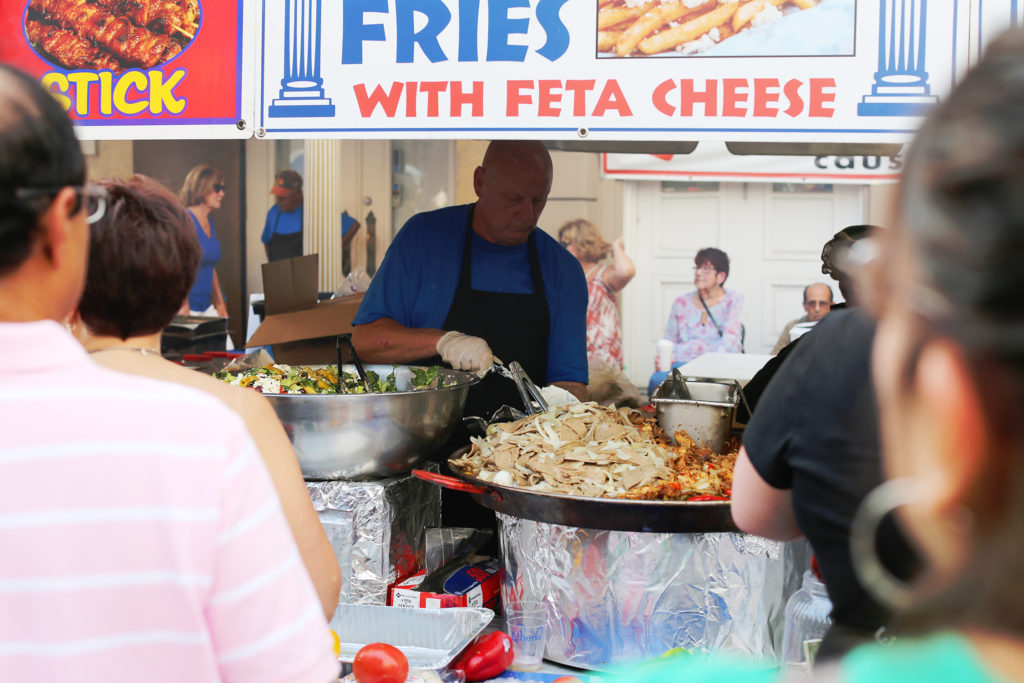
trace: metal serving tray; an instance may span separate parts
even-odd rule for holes
[[[485,627],[494,617],[493,611],[485,608],[461,608],[427,609],[344,604],[340,606],[339,615],[332,623],[340,639],[341,649],[339,661],[351,664],[360,648],[370,643],[383,642],[397,647],[407,658],[411,669],[441,669],[448,665]]]
[[[671,376],[657,388],[651,400],[655,407],[658,423],[675,444],[675,431],[684,430],[698,443],[707,443],[713,452],[721,454],[725,442],[729,435],[739,398],[739,389],[737,384],[701,378],[685,378],[685,385],[690,395],[690,399],[663,398],[665,389],[672,380]]]

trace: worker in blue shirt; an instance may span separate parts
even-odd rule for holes
[[[303,255],[303,195],[302,191],[303,181],[300,174],[290,169],[283,169],[276,174],[274,184],[270,192],[275,198],[275,204],[268,212],[261,239],[265,247],[269,262]]]
[[[537,385],[556,384],[586,401],[588,376],[586,337],[587,287],[580,263],[552,237],[536,227],[552,184],[552,162],[543,143],[527,141],[492,141],[474,175],[475,204],[450,207],[413,216],[395,238],[369,288],[353,323],[353,339],[360,357],[371,363],[427,364],[441,360],[455,368],[476,372],[485,378],[470,390],[465,414],[488,417],[503,404],[521,405],[513,383],[488,371],[495,356],[507,364],[517,360]]]

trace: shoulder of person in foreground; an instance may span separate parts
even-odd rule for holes
[[[780,680],[779,672],[774,663],[745,660],[725,655],[690,654],[681,652],[672,655],[641,663],[628,669],[623,668],[621,673],[613,673],[602,677],[603,683],[664,683],[670,681],[692,681],[702,683],[771,683]]]
[[[222,469],[221,509],[212,584],[206,614],[224,680],[255,681],[329,680],[338,671],[330,650],[323,607],[305,567],[268,466],[240,416],[221,403],[214,392],[202,394],[218,405],[205,409],[203,417],[190,420],[191,432],[205,432],[207,441],[217,434],[230,457]],[[250,403],[242,393],[243,416]]]
[[[902,683],[906,681],[964,681],[992,683],[999,680],[996,675],[987,671],[979,655],[966,638],[954,632],[944,631],[926,637],[899,639],[888,645],[870,644],[858,647],[841,660],[835,667],[836,676],[833,680],[849,683]]]
[[[747,385],[755,390],[761,388],[752,416],[747,425],[744,439],[753,460],[760,459],[762,439],[771,440],[783,424],[795,425],[799,420],[798,415],[814,408],[819,409],[830,400],[846,400],[847,394],[837,393],[836,380],[840,372],[870,381],[869,373],[861,377],[868,367],[874,322],[857,308],[830,314],[816,324],[813,329],[782,349]]]
[[[336,607],[341,578],[336,558],[309,498],[293,447],[276,413],[267,398],[257,391],[230,385],[209,375],[168,363],[152,364],[128,354],[126,361],[143,361],[134,365],[137,371],[152,378],[175,383],[197,389],[219,400],[244,420],[249,435],[253,438],[274,485],[300,553],[320,596],[326,614],[333,614]],[[121,370],[131,370],[122,366]]]
[[[303,565],[268,471],[241,417],[209,393],[189,386],[97,368],[98,377],[110,375],[107,386],[117,392],[126,408],[116,417],[133,431],[164,433],[192,456],[202,454],[209,464],[208,476],[216,479],[217,505],[216,538],[210,563],[213,575],[204,612],[223,678],[232,681],[328,681],[338,671],[331,653],[322,607]],[[169,435],[167,425],[186,425]]]

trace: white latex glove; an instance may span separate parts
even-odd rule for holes
[[[450,364],[454,369],[472,371],[482,378],[489,370],[493,361],[493,356],[488,344],[484,339],[455,331],[449,331],[440,338],[436,345],[436,350],[444,361]]]

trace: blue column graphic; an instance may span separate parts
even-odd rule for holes
[[[285,42],[283,58],[284,70],[279,97],[273,100],[268,110],[268,117],[334,117],[335,108],[330,99],[325,97],[320,69],[321,21],[321,0],[285,0],[285,15],[284,28]]]
[[[938,97],[930,94],[929,75],[925,68],[926,60],[927,0],[879,0],[879,26],[878,67],[870,94],[864,96],[858,106],[858,116],[909,116],[922,115],[926,108],[938,101]]]

